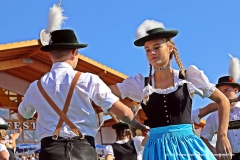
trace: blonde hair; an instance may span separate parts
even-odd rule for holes
[[[0,129],[0,138],[3,140],[5,140],[6,136],[7,135],[6,130],[2,129]]]
[[[187,79],[184,68],[180,59],[178,51],[173,40],[171,39],[170,38],[167,42],[167,44],[171,46],[173,48],[173,52],[172,50],[170,57],[170,61],[172,59],[172,55],[174,55],[176,61],[182,74],[185,80],[186,79]]]

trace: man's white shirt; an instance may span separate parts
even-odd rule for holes
[[[92,105],[92,101],[97,105],[101,107],[103,111],[107,113],[111,107],[119,98],[114,95],[106,84],[96,75],[89,73],[82,73],[80,77],[74,90],[67,114],[67,116],[83,134],[95,137],[97,130],[98,126],[96,114],[94,109]],[[37,110],[38,114],[37,125],[36,129],[39,140],[45,137],[52,136],[56,128],[59,118],[58,114],[51,107],[41,94],[37,86],[37,81],[34,81],[29,87],[24,96],[24,98],[18,108],[19,113],[25,118],[28,119],[32,117]],[[53,65],[51,71],[45,74],[41,79],[41,83],[46,92],[59,108],[62,110],[71,84],[74,77],[77,71],[73,70],[71,66],[64,62],[59,62],[54,64]],[[59,135],[61,137],[72,137],[76,136],[68,126],[64,122]]]
[[[209,116],[206,121],[206,124],[203,129],[200,135],[201,137],[205,138],[210,141],[212,140],[213,136],[214,136],[216,131],[218,131],[219,122],[218,115],[218,111],[216,111],[209,115]],[[229,130],[228,131],[228,138],[230,142],[232,148],[232,152],[235,153],[240,153],[240,129],[231,129]],[[236,105],[231,108],[230,113],[229,121],[231,121],[240,120],[240,103],[239,101]]]

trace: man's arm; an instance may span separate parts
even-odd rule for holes
[[[107,154],[105,157],[105,160],[113,160],[113,156],[111,154]]]
[[[200,119],[209,114],[212,112],[217,111],[218,110],[218,106],[217,103],[211,103],[206,106],[200,109],[198,117],[200,118]]]
[[[17,116],[20,121],[26,121],[28,119],[25,118],[18,112]]]
[[[134,128],[140,129],[143,130],[149,130],[149,127],[146,126],[138,122],[134,117],[134,115],[130,108],[125,105],[119,101],[116,101],[109,110],[109,112],[113,113],[115,115],[119,118],[124,122],[128,124]]]

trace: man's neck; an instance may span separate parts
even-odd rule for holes
[[[64,61],[55,61],[53,62],[54,64],[59,62],[61,62],[59,63],[64,62],[70,65],[70,67],[71,65],[73,69],[74,68],[73,65],[72,61],[68,60]]]

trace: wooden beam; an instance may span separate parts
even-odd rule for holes
[[[105,121],[104,123],[104,127],[109,127],[117,123],[112,119],[109,120]]]
[[[23,55],[21,58],[28,58],[39,52],[40,50],[41,49],[37,48],[35,49],[29,53]]]
[[[18,58],[20,59],[16,59],[4,61],[0,62],[0,71],[11,69],[19,67],[22,67],[27,65],[30,66],[35,69],[40,71],[44,73],[49,72],[51,68],[50,66],[40,62],[36,60],[25,58],[27,59],[23,58]]]
[[[0,71],[11,69],[24,66],[28,64],[27,62],[24,62],[22,58],[18,58],[20,59],[15,59],[11,60],[3,61],[0,62]]]
[[[101,76],[103,76],[107,74],[107,72],[108,71],[104,70],[101,72],[100,72],[96,74],[100,77]]]
[[[50,71],[51,70],[51,66],[49,65],[47,65],[43,63],[36,60],[33,60],[33,63],[27,65],[30,66],[35,69],[41,71],[42,73],[46,73]]]
[[[81,61],[85,61],[85,62],[90,64],[88,65],[92,65],[96,67],[104,70],[107,71],[107,72],[112,74],[120,78],[125,79],[129,76],[127,76],[115,70],[100,63],[98,63],[98,62],[91,59],[80,54],[78,54],[78,58],[81,59],[78,63],[78,65],[81,65]]]
[[[26,47],[30,47],[34,46],[39,45],[41,44],[39,40],[32,40],[28,41],[19,42],[4,44],[0,45],[0,51],[11,49],[20,48]]]

